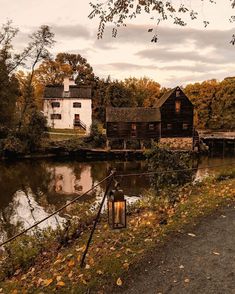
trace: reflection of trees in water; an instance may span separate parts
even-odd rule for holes
[[[34,208],[31,202],[28,192],[29,190],[31,191],[30,195],[34,194],[34,200],[40,203],[42,194],[46,194],[48,190],[48,185],[51,179],[50,175],[47,171],[44,162],[15,162],[13,163],[2,163],[0,166],[1,173],[0,180],[0,231],[6,233],[7,237],[14,235],[18,231],[22,224],[18,223],[13,224],[11,223],[12,217],[17,208],[18,203],[12,200],[15,195],[16,195],[17,191],[23,191],[28,201],[32,218],[36,221],[34,214]]]

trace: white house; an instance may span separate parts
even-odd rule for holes
[[[73,80],[65,77],[63,86],[53,86],[49,85],[45,87],[44,96],[44,103],[43,107],[44,115],[46,116],[49,127],[59,129],[68,129],[81,128],[85,130],[87,135],[88,135],[90,131],[90,127],[92,123],[92,114],[91,87],[82,85],[80,86],[76,85]]]

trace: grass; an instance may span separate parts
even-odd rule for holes
[[[211,213],[219,207],[235,200],[235,182],[234,177],[226,178],[210,178],[201,183],[194,185],[189,184],[179,188],[175,192],[175,202],[169,196],[170,190],[163,190],[157,195],[152,191],[146,192],[146,196],[129,209],[128,222],[128,229],[117,231],[112,230],[107,226],[105,214],[99,223],[95,234],[87,257],[85,270],[79,267],[82,254],[89,235],[89,229],[83,231],[79,239],[77,239],[68,246],[53,254],[41,254],[27,270],[21,269],[21,272],[10,278],[3,280],[0,285],[4,293],[10,293],[17,289],[19,293],[51,293],[55,291],[62,293],[85,293],[89,290],[92,293],[112,293],[112,289],[116,287],[121,287],[125,282],[125,276],[134,264],[141,262],[143,256],[148,255],[150,251],[162,242],[165,242],[170,234],[179,230],[190,224],[195,223],[201,216],[205,216]]]
[[[50,128],[48,134],[49,132],[49,136],[50,140],[55,141],[59,141],[73,139],[76,137],[80,137],[78,138],[84,137],[86,133],[83,130],[79,129],[56,129]]]

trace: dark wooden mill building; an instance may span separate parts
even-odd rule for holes
[[[113,107],[107,107],[106,110],[106,118],[107,142],[108,146],[111,140],[119,139],[123,140],[124,145],[124,149],[126,149],[126,142],[129,140],[139,140],[141,146],[142,146],[143,140],[160,139],[160,125],[161,119],[160,110],[157,108],[147,108],[141,107],[129,108],[121,107],[123,108]]]
[[[168,138],[175,137],[193,137],[193,117],[194,107],[190,100],[178,86],[177,87],[167,92],[156,102],[155,107],[160,109],[161,117],[161,137],[170,137]]]
[[[161,137],[164,138],[193,138],[193,118],[194,106],[178,85],[177,87],[167,92],[155,103],[154,107],[150,108],[139,107],[127,108],[110,107],[106,108],[106,119],[107,141],[108,145],[112,140],[117,139],[123,140],[124,149],[126,149],[126,142],[129,140],[139,140],[141,147],[143,147],[143,142],[153,139],[159,141]]]

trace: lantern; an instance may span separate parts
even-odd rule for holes
[[[117,229],[126,228],[126,201],[124,198],[124,194],[122,190],[112,190],[109,195],[108,200],[108,218],[109,224],[113,229]]]

